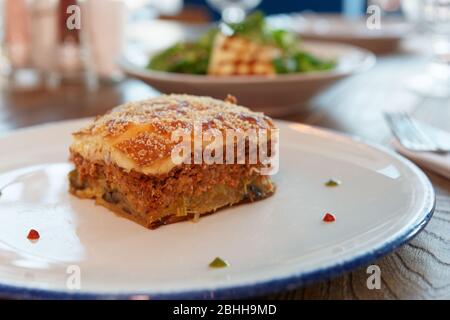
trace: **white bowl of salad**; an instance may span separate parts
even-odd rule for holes
[[[211,28],[194,41],[180,41],[163,50],[155,52],[140,52],[139,46],[128,47],[119,61],[122,70],[129,76],[141,79],[163,93],[182,93],[211,96],[224,99],[228,94],[235,96],[239,103],[272,116],[282,116],[296,112],[307,104],[311,97],[340,79],[368,69],[375,64],[375,56],[367,50],[347,45],[329,42],[301,41],[295,34],[285,30],[273,29],[267,24],[263,14],[258,11],[247,17],[242,23],[216,26]]]

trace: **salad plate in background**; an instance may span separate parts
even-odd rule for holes
[[[223,99],[229,94],[235,95],[239,103],[272,116],[281,116],[297,112],[317,93],[339,80],[370,68],[375,64],[375,56],[366,50],[347,45],[327,42],[303,41],[287,30],[270,28],[261,14],[255,13],[247,18],[242,24],[210,28],[196,38],[185,41],[178,39],[172,45],[162,49],[155,49],[150,40],[135,40],[126,47],[119,63],[123,71],[129,76],[140,79],[164,93],[185,93],[197,95],[205,95]],[[229,43],[229,38],[238,39],[239,44]],[[256,52],[252,57],[251,52]]]
[[[269,18],[270,23],[275,26],[281,27],[285,27],[301,36],[304,40],[329,41],[338,42],[356,46],[367,49],[376,54],[385,54],[390,53],[398,49],[401,42],[412,30],[412,26],[400,18],[394,17],[383,17],[380,27],[371,27],[371,21],[365,18],[355,18],[345,17],[341,15],[333,14],[298,13],[296,14],[288,14],[274,15]]]

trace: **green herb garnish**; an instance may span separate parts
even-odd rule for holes
[[[325,184],[325,186],[330,187],[336,187],[340,185],[341,183],[341,181],[333,179],[328,180]]]
[[[212,268],[224,268],[229,266],[229,264],[225,261],[219,257],[216,257],[213,261],[209,263],[209,267]]]

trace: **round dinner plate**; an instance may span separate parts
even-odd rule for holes
[[[308,126],[286,122],[277,122],[280,128],[280,170],[273,178],[278,187],[276,193],[268,199],[225,209],[194,222],[182,222],[150,230],[114,214],[90,200],[81,200],[68,193],[67,173],[73,168],[67,161],[71,134],[88,120],[76,120],[33,127],[0,136],[0,189],[0,295],[10,297],[65,298],[231,298],[255,296],[287,289],[340,274],[369,263],[397,247],[418,233],[431,218],[434,207],[434,191],[426,176],[413,164],[389,150],[367,144],[353,138]],[[216,257],[221,257],[230,263],[228,268],[212,269],[207,266]],[[26,239],[30,229],[38,230],[41,237],[36,243]],[[324,186],[330,178],[339,179],[343,184],[333,188]],[[326,223],[321,220],[326,212],[334,213],[336,222]]]
[[[385,54],[395,51],[398,47],[402,39],[412,32],[412,25],[403,19],[388,17],[383,17],[379,26],[373,25],[376,19],[370,19],[371,14],[362,18],[348,17],[343,17],[342,15],[332,14],[301,13],[299,14],[284,14],[269,16],[268,21],[275,27],[287,28],[299,34],[303,39],[310,40],[329,41],[345,43],[357,46],[371,51],[377,54]]]

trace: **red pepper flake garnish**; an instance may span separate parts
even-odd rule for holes
[[[37,240],[41,237],[40,236],[39,232],[34,229],[31,229],[28,234],[27,239],[32,240],[30,241]]]
[[[327,212],[323,217],[322,220],[323,221],[328,223],[333,222],[336,220],[335,216],[332,214]]]

